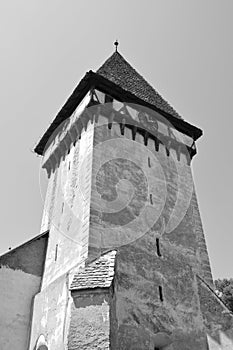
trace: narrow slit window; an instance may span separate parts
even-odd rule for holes
[[[148,159],[148,167],[151,167],[151,161],[149,156]]]
[[[150,202],[153,206],[153,201],[152,194],[150,194]]]
[[[62,208],[61,213],[63,213],[64,207],[64,201],[62,204]]]
[[[159,286],[159,297],[161,302],[163,302],[164,298],[163,300],[163,293],[162,286]]]
[[[55,261],[57,261],[58,249],[58,244],[56,244],[55,253]]]
[[[70,169],[70,162],[69,160],[68,169],[69,171]]]
[[[159,238],[156,238],[156,246],[157,254],[160,258],[161,257],[160,244]]]

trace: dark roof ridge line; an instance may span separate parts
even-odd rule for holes
[[[114,252],[115,252],[115,256],[117,253],[117,249],[112,249],[105,251],[102,253],[97,257],[93,260],[90,261],[86,260],[87,264],[86,263],[84,267],[81,268],[83,269],[87,268],[92,264],[93,264],[98,261],[98,260],[106,255],[111,253]],[[80,270],[81,272],[81,269]]]
[[[0,254],[0,258],[1,258],[9,254],[26,245],[33,242],[33,241],[37,241],[36,240],[41,238],[46,235],[49,234],[49,230],[46,231],[36,236],[25,242],[24,242],[16,247],[12,249],[1,255]]]

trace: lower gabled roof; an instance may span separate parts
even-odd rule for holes
[[[93,262],[88,265],[82,269],[76,274],[75,274],[70,288],[72,291],[77,290],[89,289],[98,288],[107,288],[111,285],[114,275],[115,259],[116,255],[116,251],[111,251],[101,256]]]

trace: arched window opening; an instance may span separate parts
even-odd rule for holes
[[[46,340],[44,336],[42,335],[40,335],[37,341],[35,348],[35,350],[48,350],[48,348]]]

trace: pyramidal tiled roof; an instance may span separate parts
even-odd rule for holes
[[[168,102],[164,100],[158,92],[136,71],[123,57],[120,53],[116,51],[108,58],[102,66],[98,69],[96,73],[100,75],[119,86],[123,89],[133,94],[137,97],[144,101],[153,105],[163,111],[177,118],[181,119],[181,116],[170,106]]]
[[[44,150],[49,139],[58,126],[65,120],[70,117],[89,90],[94,87],[102,91],[107,92],[109,88],[113,92],[116,93],[115,88],[122,90],[118,94],[123,94],[126,92],[125,96],[126,100],[132,103],[132,97],[135,97],[135,100],[139,100],[139,104],[143,102],[150,107],[160,111],[164,113],[166,118],[180,131],[188,134],[196,140],[202,135],[202,131],[194,126],[184,121],[181,117],[141,75],[127,62],[119,52],[114,52],[97,71],[96,74],[92,71],[87,72],[56,116],[55,118],[40,140],[35,148],[35,152],[40,155],[43,155]]]
[[[114,276],[114,271],[116,251],[111,251],[101,256],[93,262],[88,265],[82,269],[76,274],[74,276],[70,289],[73,290],[89,289],[98,288],[105,288],[110,287]]]

